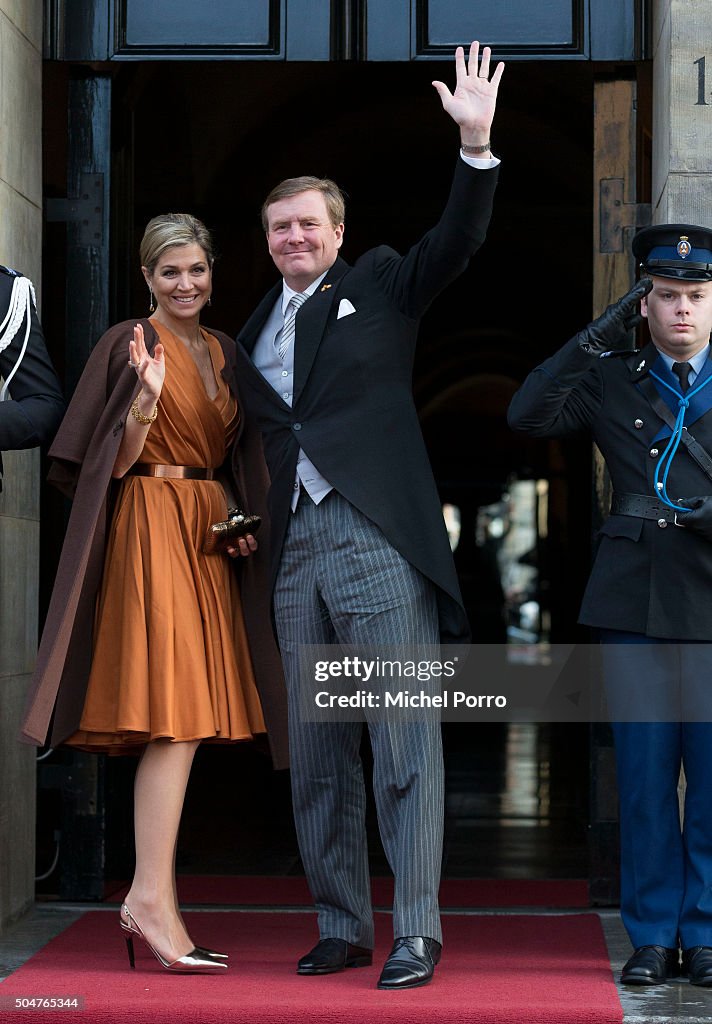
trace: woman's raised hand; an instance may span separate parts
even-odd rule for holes
[[[143,391],[157,401],[160,396],[165,378],[165,366],[164,349],[160,341],[156,345],[152,356],[146,347],[143,328],[140,323],[134,326],[133,338],[129,341],[129,365],[134,368],[141,383]]]

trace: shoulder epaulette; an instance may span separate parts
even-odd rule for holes
[[[23,277],[22,273],[6,266],[0,264],[0,272],[1,272],[11,277]]]

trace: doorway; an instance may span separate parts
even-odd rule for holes
[[[591,454],[587,442],[535,443],[512,436],[505,423],[506,405],[526,373],[591,318],[592,131],[594,69],[590,63],[520,63],[503,83],[492,148],[504,161],[488,240],[467,271],[434,303],[423,321],[414,378],[416,399],[442,502],[456,511],[459,524],[455,553],[477,642],[509,641],[513,628],[526,629],[519,595],[501,575],[493,522],[512,508],[513,495],[530,495],[532,544],[513,558],[531,584],[525,595],[536,607],[534,636],[552,642],[580,639],[575,616],[590,558]],[[276,276],[259,225],[259,207],[268,189],[283,177],[305,173],[334,178],[348,194],[344,257],[351,261],[372,245],[385,242],[402,252],[438,219],[457,154],[457,129],[442,111],[430,81],[452,78],[450,62],[424,64],[151,62],[112,64],[111,321],[146,313],[148,299],[136,256],[144,224],[158,212],[188,209],[214,229],[219,253],[213,302],[207,322],[234,335]],[[528,727],[447,725],[444,732],[447,774],[446,876],[589,877],[587,853],[589,742],[582,727],[535,723]],[[299,872],[286,775],[274,776],[259,751],[205,747],[199,753],[187,800],[178,867],[188,872],[289,873]],[[126,810],[133,766],[117,758],[103,767],[103,809],[112,862],[103,878],[120,877],[130,863]],[[45,66],[45,111],[51,126],[46,162],[47,194],[64,195],[67,64]],[[63,229],[48,230],[45,269],[45,324],[57,365],[63,366]],[[386,870],[371,812],[373,871]],[[55,832],[49,814],[37,822],[40,837]],[[536,494],[546,490],[546,515],[537,514]],[[44,563],[45,588],[52,584],[52,555]],[[57,878],[49,877],[46,889],[59,892]]]

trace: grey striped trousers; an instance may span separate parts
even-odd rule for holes
[[[306,722],[300,713],[298,697],[299,649],[304,644],[437,644],[439,640],[435,587],[390,546],[377,526],[334,491],[317,506],[304,493],[290,519],[275,591],[275,619],[288,687],[292,790],[295,820],[302,861],[317,909],[320,938],[337,937],[357,945],[373,947],[374,936],[365,827],[365,788],[359,748],[363,725],[359,722]],[[418,934],[442,941],[437,895],[441,870],[444,796],[441,730],[437,720],[417,721],[369,721],[368,726],[374,761],[373,786],[382,843],[395,878],[393,921],[395,937]]]

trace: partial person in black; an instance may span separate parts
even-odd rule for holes
[[[16,271],[0,265],[0,384],[0,451],[31,448],[51,442],[64,412],[63,396],[47,350],[36,309],[34,288],[31,282]],[[0,491],[2,488],[2,462],[0,456]]]
[[[710,335],[712,328],[712,230],[692,225],[670,224],[646,228],[633,239],[633,252],[647,277],[529,375],[510,403],[509,425],[543,439],[587,430],[603,453],[613,484],[612,512],[601,528],[599,545],[582,605],[580,621],[600,631],[604,680],[613,722],[619,793],[621,841],[621,914],[635,951],[621,972],[625,984],[653,985],[684,973],[695,984],[712,987],[712,717],[709,713],[712,646],[712,374]],[[640,351],[629,350],[629,331],[639,319],[638,303],[653,340]],[[682,828],[680,822],[677,787],[682,764],[687,781]]]

